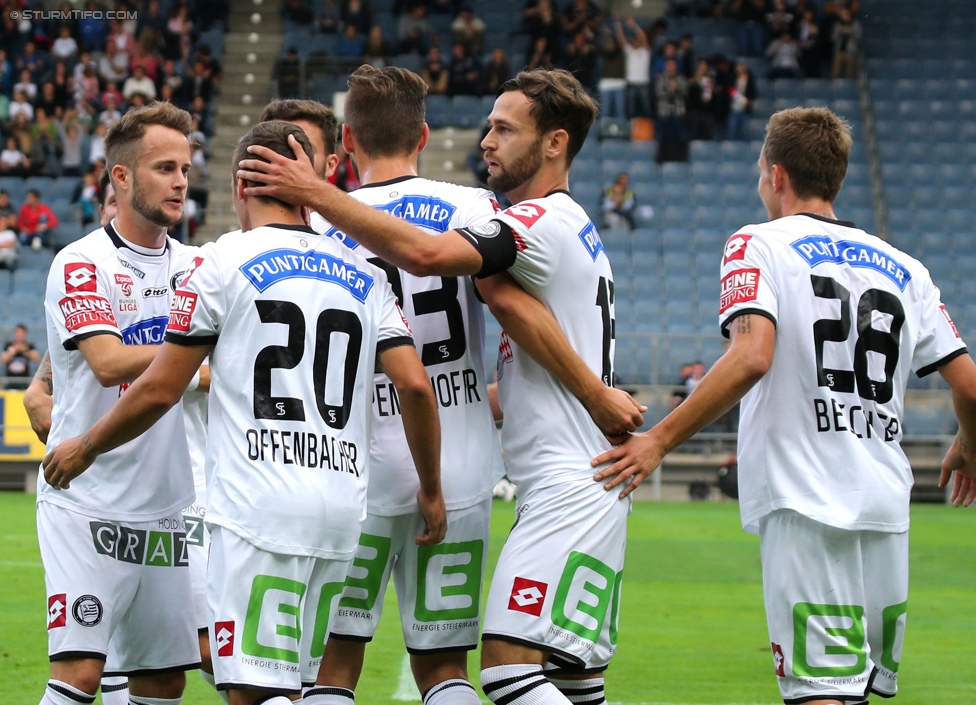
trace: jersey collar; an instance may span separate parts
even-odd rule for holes
[[[808,217],[828,223],[856,229],[857,227],[853,222],[835,219],[830,218],[816,214],[804,212],[796,214]]]
[[[103,228],[115,247],[118,249],[126,248],[133,252],[147,256],[160,256],[158,255],[147,255],[144,253],[140,253],[129,246],[116,232],[111,222],[102,227]],[[170,248],[170,242],[168,236],[165,241],[163,252],[159,254],[165,254]]]
[[[305,225],[273,223],[269,223],[260,227],[270,227],[278,229],[288,230],[305,233],[314,236],[318,236],[319,234],[309,226]]]
[[[363,184],[359,187],[363,189],[368,188],[379,188],[390,185],[403,182],[410,179],[421,178],[417,175],[403,175],[405,176],[396,177],[388,180],[366,184]]]

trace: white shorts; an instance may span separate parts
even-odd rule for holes
[[[351,560],[327,560],[304,556],[277,554],[259,549],[225,528],[212,526],[207,593],[209,609],[214,616],[209,635],[214,675],[218,689],[265,690],[280,693],[300,693],[303,686],[313,686],[317,676],[329,630]]]
[[[765,606],[775,668],[785,703],[831,698],[859,703],[871,692],[889,698],[897,692],[897,674],[903,644],[908,594],[908,534],[845,530],[829,527],[790,510],[778,510],[761,519],[760,528]]]
[[[489,591],[484,620],[484,639],[494,638],[532,647],[548,653],[550,661],[562,670],[580,673],[604,671],[612,656],[617,642],[617,629],[626,538],[626,522],[631,509],[631,499],[620,500],[616,491],[607,492],[587,475],[579,481],[532,490],[519,498],[516,523],[502,550]]]
[[[183,517],[186,527],[186,537],[194,613],[196,617],[198,631],[206,631],[211,620],[206,603],[206,576],[210,537],[209,531],[204,524],[206,512],[206,484],[195,488],[196,498],[194,504],[183,510]]]
[[[403,633],[407,651],[416,654],[449,650],[474,650],[478,644],[482,578],[486,561],[491,505],[490,497],[471,507],[447,512],[447,534],[443,542],[435,546],[418,546],[413,539],[424,531],[425,521],[420,512],[396,516],[368,516],[364,524],[358,551],[346,580],[346,586],[330,636],[349,641],[368,641],[372,639],[381,617],[386,589],[392,572],[397,595]]]
[[[199,666],[200,656],[194,615],[189,609],[191,594],[184,525],[181,514],[155,521],[119,523],[94,519],[48,502],[37,503],[38,536],[45,577],[48,605],[49,654],[51,661],[82,658],[105,659],[105,675],[146,675],[158,672],[194,669]]]

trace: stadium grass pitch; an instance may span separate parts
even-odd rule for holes
[[[611,704],[772,704],[781,702],[774,680],[762,604],[758,539],[741,531],[735,502],[713,503],[638,503],[630,520],[618,652],[607,675],[607,695]],[[976,511],[933,505],[914,505],[908,626],[897,702],[901,705],[959,705],[976,703],[976,608]],[[47,676],[44,587],[34,523],[34,497],[22,494],[0,493],[2,524],[0,600],[0,701],[6,705],[33,705],[39,702]],[[420,700],[406,671],[392,587],[379,633],[367,651],[367,662],[356,700],[364,705],[391,705]],[[514,516],[514,503],[495,502],[492,523],[491,569]],[[184,705],[219,705],[219,698],[191,671]],[[470,656],[470,673],[477,680],[477,652]]]

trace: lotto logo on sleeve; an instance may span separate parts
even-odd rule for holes
[[[940,305],[940,309],[951,329],[957,338],[962,338],[958,331],[947,310],[946,306],[943,304]]]
[[[746,253],[747,243],[752,239],[752,235],[736,234],[727,241],[725,248],[723,262],[723,266],[732,261],[736,261],[744,259]]]
[[[168,330],[185,333],[189,332],[191,325],[192,315],[195,309],[197,298],[197,294],[190,292],[182,291],[178,291],[174,297],[169,317]]]
[[[739,303],[757,300],[760,277],[760,270],[755,268],[732,271],[722,278],[720,296],[720,314],[724,313],[733,306]]]
[[[48,601],[48,630],[66,626],[66,605],[67,601],[66,594],[61,593],[49,596]]]
[[[540,206],[529,202],[524,204],[518,204],[510,207],[505,213],[521,222],[526,228],[530,228],[547,212]]]
[[[100,325],[117,326],[112,309],[111,303],[102,296],[66,296],[59,301],[59,306],[65,322],[65,327],[72,333],[89,326]]]
[[[93,293],[97,291],[96,268],[94,264],[88,263],[72,263],[65,265],[65,282],[67,294],[88,292]]]
[[[537,617],[541,615],[548,586],[544,583],[519,577],[515,577],[508,607],[509,610],[521,612]]]
[[[217,647],[217,655],[220,657],[233,656],[234,650],[234,641],[235,621],[226,621],[224,622],[216,622],[214,626],[214,634]]]

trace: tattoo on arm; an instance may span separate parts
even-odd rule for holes
[[[736,319],[737,325],[737,334],[746,334],[751,333],[751,314],[743,314]]]
[[[44,356],[34,376],[34,380],[44,383],[46,386],[48,395],[53,395],[53,384],[52,369],[49,352],[45,352]]]
[[[92,450],[92,446],[90,437],[90,433],[86,432],[82,438],[82,443],[85,450],[86,454],[90,454]]]

